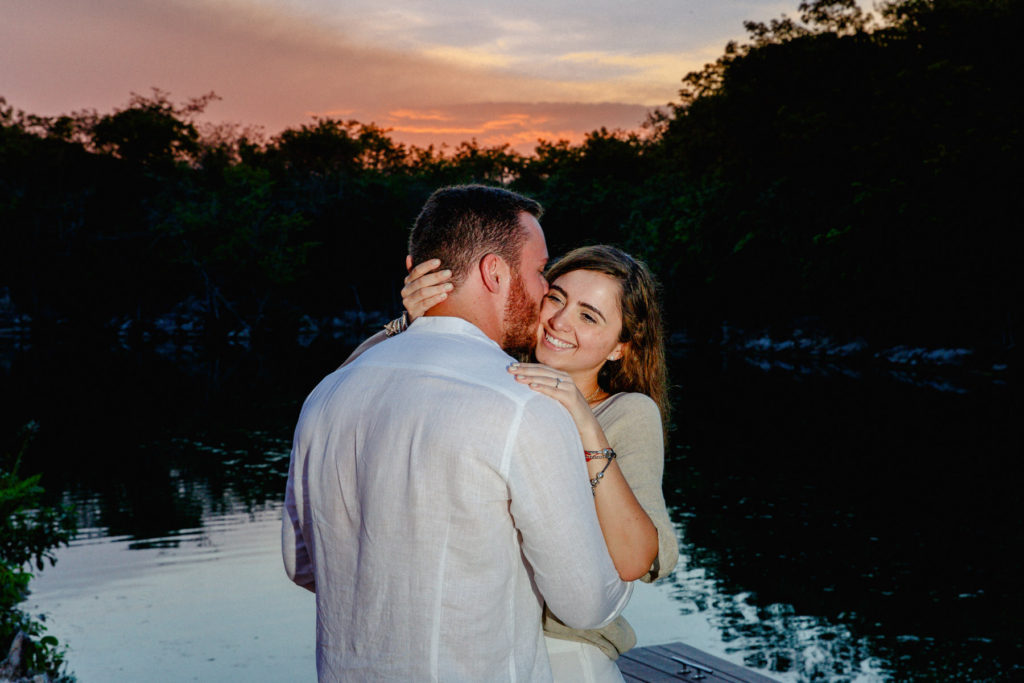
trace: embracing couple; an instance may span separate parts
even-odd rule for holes
[[[635,644],[634,632],[620,615],[636,579],[651,581],[670,572],[677,559],[676,539],[661,492],[666,381],[661,322],[654,281],[644,265],[613,247],[577,248],[550,266],[537,202],[504,189],[472,185],[439,189],[428,200],[411,230],[403,318],[362,344],[341,368],[324,378],[305,401],[296,427],[286,493],[282,540],[286,570],[294,582],[316,593],[317,667],[320,681],[622,681],[614,659]]]

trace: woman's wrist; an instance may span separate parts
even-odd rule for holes
[[[389,337],[394,336],[406,330],[410,322],[410,317],[408,311],[403,311],[401,316],[384,325],[385,334]]]
[[[603,430],[593,413],[588,406],[574,406],[576,410],[570,410],[571,415],[576,425],[585,449],[592,450],[598,450],[609,446]]]

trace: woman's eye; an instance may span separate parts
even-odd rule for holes
[[[586,313],[582,314],[583,319],[591,323],[595,323],[596,319],[592,316],[589,314]]]
[[[551,294],[549,294],[544,297],[551,301],[557,303],[561,304],[561,300],[557,295]]]

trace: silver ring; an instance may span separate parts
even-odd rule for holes
[[[555,386],[556,390],[559,386],[561,381],[561,378],[557,378],[556,376],[556,384]]]

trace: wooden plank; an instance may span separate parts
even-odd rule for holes
[[[755,671],[720,658],[680,642],[676,642],[654,647],[664,649],[683,659],[690,659],[713,669],[721,675],[741,683],[778,683],[775,680]]]
[[[680,680],[685,680],[652,667],[640,659],[633,658],[623,654],[617,659],[616,663],[626,683],[676,683]]]
[[[636,648],[621,655],[617,661],[630,660],[643,664],[646,668],[656,671],[660,679],[673,681],[686,680],[680,678],[679,673],[681,669],[680,665],[663,654],[648,648]],[[620,671],[624,667],[620,663]]]
[[[617,663],[627,683],[660,683],[670,681],[699,681],[703,683],[778,683],[763,675],[679,642],[662,645],[636,648],[621,655]]]

